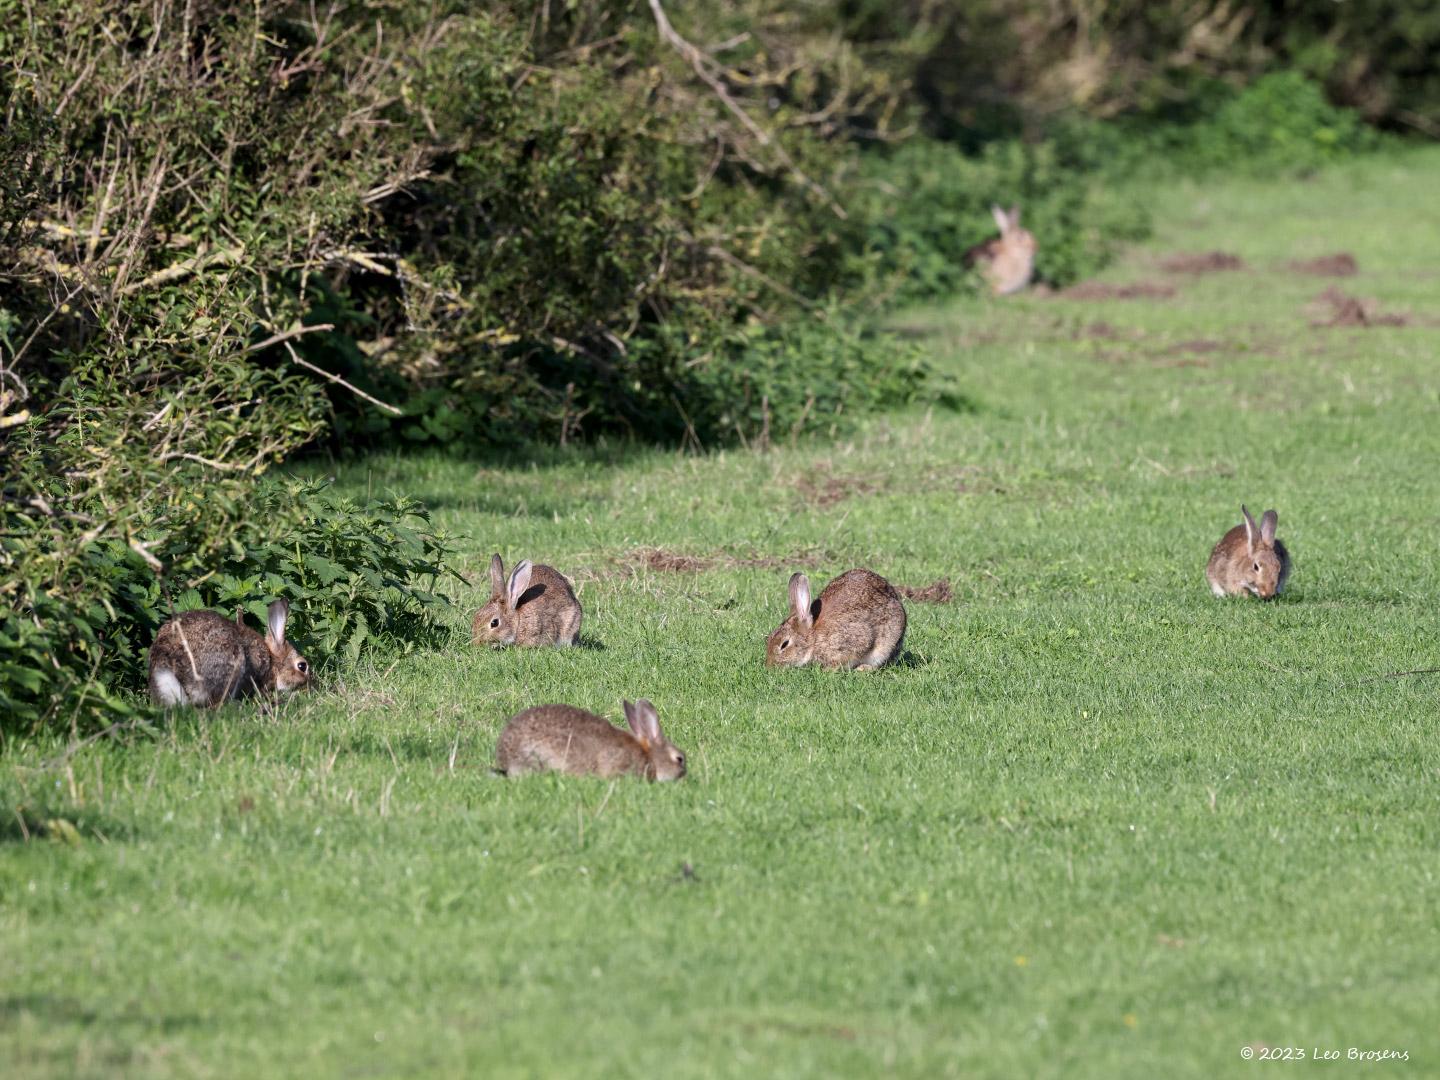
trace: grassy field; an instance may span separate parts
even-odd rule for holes
[[[384,458],[346,469],[342,484],[421,496],[458,533],[474,584],[453,614],[458,629],[480,601],[490,552],[552,562],[573,576],[586,609],[585,649],[546,652],[450,650],[326,674],[326,690],[267,714],[252,705],[177,719],[158,741],[17,748],[0,769],[0,1072],[7,1076],[722,1076],[1204,1077],[1251,1074],[1242,1047],[1340,1051],[1327,1073],[1440,1075],[1440,675],[1392,674],[1440,666],[1440,220],[1432,205],[1440,152],[1346,166],[1301,183],[1216,182],[1164,194],[1157,237],[1104,279],[1174,286],[1172,298],[974,300],[902,320],[978,403],[973,413],[887,416],[840,443],[686,457],[654,452],[559,455],[531,466]],[[857,564],[914,587],[949,578],[952,603],[911,603],[906,662],[875,675],[765,669],[762,640],[784,614],[787,574],[806,567],[818,583]],[[562,700],[618,717],[621,696],[650,696],[692,769],[680,785],[492,777],[493,740],[507,715],[530,704]],[[1296,565],[1288,594],[1275,604],[1213,599],[1202,566],[1241,505],[1276,508]],[[1407,327],[1317,328],[1313,297],[1330,284],[1412,319]],[[1187,276],[1160,269],[1165,254],[1212,249],[1242,256],[1247,269]],[[1293,272],[1287,262],[1341,251],[1358,259],[1359,275],[1332,281]],[[1356,1065],[1349,1048],[1406,1051],[1409,1061]]]

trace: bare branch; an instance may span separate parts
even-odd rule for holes
[[[727,91],[721,81],[707,66],[707,58],[704,53],[678,33],[670,22],[659,0],[648,0],[659,33],[690,65],[697,75],[716,95],[724,106],[739,120],[761,145],[771,147],[784,166],[803,184],[824,201],[838,217],[844,219],[848,216],[843,208],[827,190],[802,171],[782,145],[761,128]]]
[[[397,416],[403,415],[403,410],[378,399],[341,378],[305,360],[297,354],[289,340],[282,341],[293,362],[321,376],[331,382],[344,387],[359,397]]]

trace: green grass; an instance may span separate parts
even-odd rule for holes
[[[1440,666],[1439,224],[1431,194],[1440,154],[1431,150],[1339,168],[1304,183],[1218,182],[1164,193],[1157,240],[1106,276],[1119,282],[1154,276],[1157,253],[1217,249],[1241,254],[1251,269],[1184,280],[1172,301],[977,300],[904,318],[979,405],[976,413],[887,416],[846,442],[694,457],[651,452],[561,453],[533,466],[385,458],[344,470],[341,484],[416,494],[459,533],[475,587],[453,614],[457,631],[480,599],[490,551],[554,562],[578,582],[591,648],[549,652],[449,650],[329,672],[326,690],[269,714],[251,706],[177,719],[159,739],[94,744],[58,763],[61,745],[12,746],[0,782],[0,1057],[6,1076],[420,1076],[1247,1076],[1246,1044],[1317,1049],[1381,1049],[1409,1052],[1385,1074],[1440,1075],[1440,735],[1440,676],[1386,674]],[[788,571],[804,566],[819,580],[859,563],[912,586],[949,576],[954,603],[910,606],[909,662],[873,675],[763,668],[763,637],[783,616]],[[499,726],[522,706],[560,700],[618,716],[621,696],[650,696],[693,771],[680,785],[495,778],[488,771]],[[1275,604],[1212,599],[1202,565],[1241,504],[1280,509],[1280,533],[1296,557],[1290,592]],[[1313,329],[1306,305],[1328,282],[1285,272],[1284,261],[1344,249],[1358,256],[1362,274],[1338,285],[1420,321],[1407,328]],[[646,545],[719,560],[704,573],[658,573],[632,555]],[[79,830],[75,844],[31,835],[57,817]],[[760,556],[787,556],[782,567],[735,565]]]

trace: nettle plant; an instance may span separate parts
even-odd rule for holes
[[[334,659],[354,660],[367,648],[404,653],[445,643],[451,631],[442,618],[451,601],[440,589],[445,578],[464,581],[448,564],[452,554],[449,538],[435,530],[425,506],[402,496],[361,502],[332,494],[328,481],[290,479],[264,482],[248,501],[247,517],[218,561],[170,598],[175,612],[210,607],[228,614],[243,611],[257,628],[264,626],[267,603],[284,596],[293,609],[289,635],[321,671]],[[160,621],[172,614],[167,604]]]

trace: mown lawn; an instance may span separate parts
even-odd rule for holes
[[[252,705],[177,719],[160,739],[94,745],[61,760],[62,744],[16,747],[0,765],[0,1069],[7,1076],[716,1076],[1209,1077],[1296,1066],[1241,1059],[1247,1045],[1342,1051],[1326,1072],[1440,1075],[1440,674],[1392,674],[1440,667],[1440,223],[1432,198],[1440,155],[1432,150],[1340,168],[1304,182],[1209,182],[1165,194],[1157,239],[1105,278],[1175,286],[1171,299],[970,301],[903,319],[978,404],[973,413],[888,416],[841,443],[695,456],[616,451],[522,465],[386,458],[344,469],[342,484],[421,496],[462,542],[475,589],[458,594],[457,629],[480,601],[489,552],[554,562],[580,587],[588,648],[540,653],[450,650],[328,672],[326,690],[267,714]],[[822,580],[860,563],[911,587],[949,578],[952,603],[911,603],[906,663],[875,675],[768,671],[760,662],[794,567]],[[650,696],[693,771],[674,786],[492,777],[492,745],[505,716],[527,705],[562,700],[618,717],[621,696]],[[1245,502],[1256,514],[1273,505],[1296,562],[1290,592],[1275,604],[1214,600],[1202,577],[1206,555]],[[1319,329],[1310,301],[1332,283],[1412,325]],[[1188,276],[1159,269],[1165,254],[1213,250],[1240,255],[1247,269]],[[1292,272],[1289,260],[1352,252],[1360,274],[1333,281]],[[1349,1048],[1407,1051],[1409,1061],[1355,1065]],[[36,839],[30,826],[63,817],[79,840]]]

